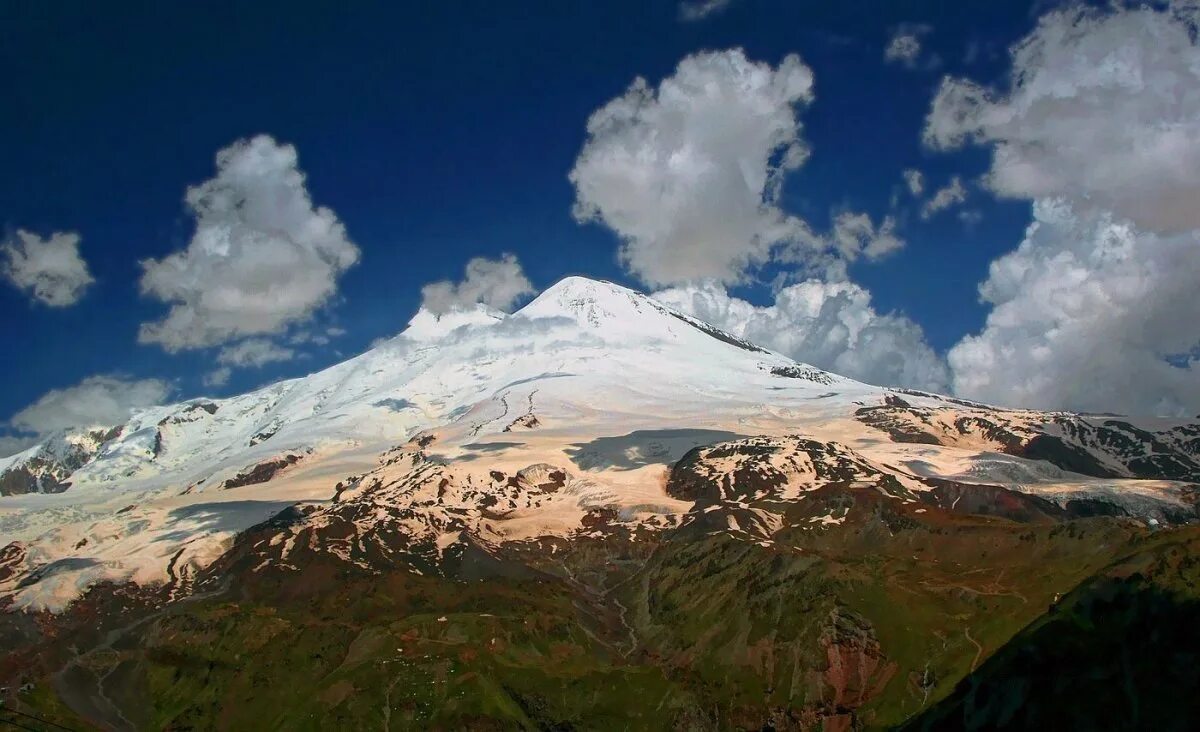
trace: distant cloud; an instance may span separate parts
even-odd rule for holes
[[[507,310],[522,297],[533,292],[532,287],[516,257],[505,253],[500,259],[492,260],[480,257],[471,259],[466,266],[464,279],[457,283],[446,280],[427,284],[422,289],[422,307],[434,314],[440,315],[453,310],[469,308],[480,302],[494,309]]]
[[[338,277],[359,260],[359,251],[332,210],[313,206],[293,145],[281,145],[269,136],[263,135],[237,142],[217,153],[217,176],[187,190],[186,203],[196,219],[196,230],[187,248],[158,260],[143,260],[142,293],[172,305],[165,319],[141,324],[139,342],[158,344],[170,352],[214,346],[246,336],[279,333],[292,324],[305,321],[336,294]]]
[[[839,253],[848,261],[853,261],[860,256],[873,261],[881,258],[903,247],[905,242],[895,233],[896,223],[892,217],[885,217],[877,228],[866,213],[844,212],[836,216],[831,236],[834,245]]]
[[[810,279],[781,289],[770,306],[761,307],[731,296],[720,283],[708,282],[660,291],[653,295],[656,299],[732,333],[806,363],[868,383],[946,391],[949,378],[944,362],[928,345],[921,327],[902,315],[878,313],[872,306],[869,292],[850,282],[824,282]]]
[[[1200,3],[1178,1],[1157,7],[1073,7],[1044,14],[1034,31],[1014,47],[1008,89],[990,89],[968,79],[945,78],[926,120],[925,141],[937,149],[956,149],[970,143],[990,146],[994,157],[984,184],[999,195],[1033,200],[1033,221],[1018,248],[992,262],[979,296],[991,308],[982,331],[965,338],[948,353],[955,391],[964,396],[1018,406],[1142,414],[1193,415],[1200,412],[1200,300],[1194,293],[1200,278],[1200,94],[1200,50],[1194,36],[1200,21]]]
[[[968,196],[968,192],[959,176],[953,176],[948,184],[935,192],[922,206],[921,219],[928,219],[941,212],[965,202]]]
[[[587,124],[588,138],[569,176],[576,189],[575,217],[579,222],[600,221],[617,233],[623,242],[619,258],[634,275],[653,286],[711,278],[732,283],[743,279],[748,269],[769,259],[773,247],[813,236],[804,222],[783,212],[777,204],[784,176],[804,163],[809,149],[801,137],[796,108],[812,101],[813,72],[795,55],[786,56],[777,67],[749,61],[741,49],[701,53],[685,57],[674,72],[654,89],[640,77],[625,92],[593,113]]]
[[[967,209],[959,212],[957,216],[964,226],[970,229],[979,223],[983,220],[983,216],[982,212],[976,209]]]
[[[15,287],[26,292],[35,300],[52,307],[67,307],[77,302],[94,280],[79,250],[80,235],[68,232],[54,232],[47,240],[26,230],[18,230],[14,237],[0,246],[4,260],[0,267],[0,274]]]
[[[685,0],[679,4],[680,18],[685,21],[696,21],[704,19],[724,11],[732,4],[734,0]]]
[[[902,174],[907,188],[910,194],[915,197],[922,195],[924,188],[924,175],[920,170],[914,169],[905,169]]]
[[[886,63],[898,63],[910,69],[916,68],[920,59],[922,50],[922,38],[932,31],[932,27],[925,24],[902,24],[894,29],[884,52],[884,58]]]
[[[207,387],[223,387],[228,383],[232,375],[232,368],[227,366],[222,366],[207,373],[203,378],[203,384]]]
[[[126,421],[133,410],[162,404],[172,391],[168,383],[157,379],[131,380],[122,377],[97,375],[89,377],[74,386],[49,391],[35,402],[16,413],[8,422],[9,426],[19,431],[44,436],[63,429],[118,425]]]
[[[250,338],[233,345],[222,348],[217,355],[217,362],[223,366],[234,367],[260,367],[269,363],[291,360],[295,355],[295,350],[280,346],[265,338]]]

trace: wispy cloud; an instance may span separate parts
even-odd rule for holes
[[[732,4],[735,0],[685,0],[679,4],[680,18],[685,21],[699,21],[724,11]]]

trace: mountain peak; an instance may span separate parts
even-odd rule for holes
[[[596,280],[580,276],[569,276],[544,291],[516,314],[530,318],[563,317],[572,319],[589,328],[599,328],[606,324],[619,324],[625,328],[633,327],[641,331],[635,324],[644,320],[647,315],[666,313],[666,309],[641,292],[602,280]]]

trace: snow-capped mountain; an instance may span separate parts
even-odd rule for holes
[[[901,392],[855,382],[757,347],[621,286],[572,276],[562,281],[510,316],[483,308],[437,316],[421,310],[401,335],[332,368],[228,399],[197,399],[138,412],[124,425],[91,426],[0,461],[0,593],[14,607],[61,609],[98,581],[167,587],[173,597],[190,590],[190,581],[226,553],[241,532],[281,515],[291,517],[253,550],[259,562],[287,566],[294,552],[325,551],[364,566],[384,560],[429,573],[449,556],[519,542],[535,544],[618,532],[630,536],[688,526],[764,543],[787,522],[822,527],[847,518],[833,505],[805,502],[807,493],[827,485],[874,486],[881,495],[917,510],[952,509],[961,501],[983,511],[1019,510],[1044,515],[1123,514],[1163,523],[1195,516],[1194,482],[1200,481],[1200,428],[1190,423],[1013,411],[916,392]],[[1030,498],[996,502],[996,490]]]

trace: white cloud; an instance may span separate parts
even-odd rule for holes
[[[28,292],[34,299],[52,307],[67,307],[77,302],[94,279],[79,251],[80,237],[77,233],[55,232],[47,240],[26,230],[18,230],[14,239],[5,242],[0,248],[5,260],[0,267],[0,274],[17,288]]]
[[[921,219],[928,219],[938,213],[965,202],[968,196],[968,192],[959,176],[953,176],[948,184],[935,192],[922,206]]]
[[[872,306],[869,292],[850,282],[828,282],[809,280],[780,289],[772,306],[760,307],[729,295],[721,284],[709,282],[670,289],[653,294],[656,299],[729,332],[809,364],[868,383],[945,391],[948,380],[945,364],[927,344],[921,327],[902,315],[878,313]]]
[[[143,260],[142,293],[172,304],[164,320],[142,324],[138,339],[144,343],[156,343],[171,352],[217,345],[249,335],[277,333],[298,322],[305,321],[337,292],[337,278],[358,260],[360,253],[331,209],[313,206],[293,145],[281,145],[267,135],[241,140],[217,153],[217,176],[187,190],[186,203],[196,219],[196,231],[187,248],[159,260]]]
[[[1194,295],[1200,278],[1200,236],[1196,232],[1167,236],[1137,231],[1131,223],[1095,209],[1077,210],[1064,201],[1047,199],[1034,204],[1035,219],[1019,249],[993,262],[988,278],[979,289],[983,300],[992,306],[984,331],[961,341],[949,354],[956,394],[1016,406],[1181,415],[1200,413],[1200,365],[1195,358],[1179,357],[1175,366],[1166,358],[1194,352],[1200,344],[1200,299]]]
[[[805,223],[779,210],[777,202],[784,176],[804,163],[809,149],[801,138],[797,107],[812,100],[813,72],[794,55],[786,56],[777,68],[748,60],[740,49],[693,54],[682,60],[674,73],[654,88],[638,77],[626,92],[594,112],[587,124],[588,138],[569,176],[576,189],[575,217],[579,222],[600,221],[622,237],[621,259],[631,272],[653,286],[711,278],[727,282],[741,281],[747,269],[768,259],[774,246],[812,236]]]
[[[232,367],[224,366],[216,369],[206,374],[203,378],[203,384],[207,387],[221,387],[226,385],[230,380],[232,373]]]
[[[701,20],[723,11],[731,5],[734,0],[685,0],[679,4],[680,18],[686,21],[696,21]]]
[[[892,35],[885,49],[884,58],[886,63],[898,63],[910,69],[916,68],[922,49],[922,37],[932,30],[930,26],[923,24],[902,24],[893,30]]]
[[[924,175],[920,170],[914,169],[905,169],[902,174],[907,188],[910,194],[915,197],[921,195],[924,191]]]
[[[478,303],[482,303],[494,309],[506,310],[522,297],[534,291],[515,256],[505,253],[500,259],[492,260],[480,257],[471,259],[466,266],[464,279],[457,283],[445,280],[427,284],[422,289],[422,307],[438,315],[454,310],[468,308]]]
[[[168,383],[157,379],[131,380],[116,376],[91,376],[74,386],[49,391],[34,403],[17,412],[9,421],[10,426],[22,432],[44,435],[63,429],[74,427],[110,426],[122,423],[127,420],[133,410],[161,404],[172,391]]]
[[[222,348],[217,354],[217,362],[223,366],[232,367],[260,367],[269,363],[291,360],[295,355],[294,350],[280,346],[265,338],[250,338],[233,345]]]
[[[895,233],[896,223],[893,217],[887,216],[877,228],[866,213],[844,212],[836,216],[830,238],[835,249],[848,261],[853,261],[860,255],[871,261],[877,260],[903,247],[905,242]]]
[[[1200,3],[1177,2],[1156,8],[1072,8],[1043,15],[1034,31],[1013,48],[1009,89],[997,92],[965,79],[945,79],[926,121],[925,140],[935,147],[954,149],[971,142],[993,146],[993,161],[984,183],[1000,195],[1032,199],[1034,220],[1017,250],[994,261],[979,294],[991,310],[981,333],[964,338],[948,355],[957,394],[1017,406],[1142,414],[1194,414],[1200,410],[1200,300],[1193,295],[1200,272],[1200,118],[1200,50],[1193,39],[1200,16]]]
[[[1014,47],[1009,89],[991,90],[967,79],[945,78],[926,121],[925,142],[937,148],[954,149],[971,142],[993,145],[994,156],[986,184],[1000,195],[1023,198],[1066,197],[1131,219],[1142,230],[1169,235],[1200,227],[1200,95],[1200,48],[1194,38],[1200,19],[1200,3],[1179,1],[1164,10],[1074,7],[1044,15],[1033,32]]]

